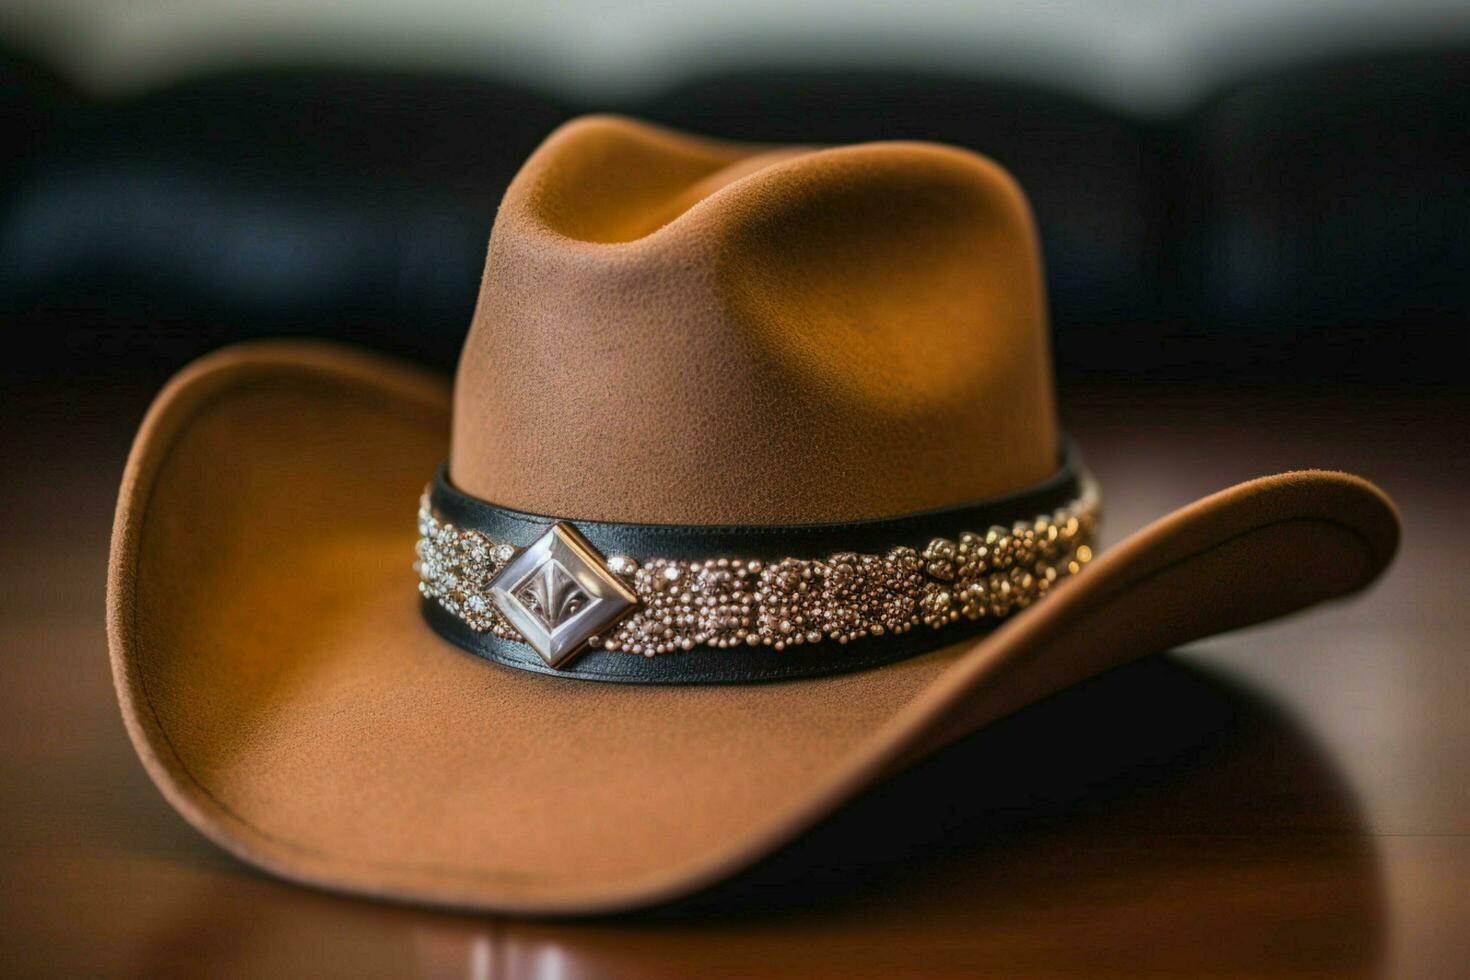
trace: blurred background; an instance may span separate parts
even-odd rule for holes
[[[713,135],[766,140],[839,141],[918,136],[976,148],[1011,168],[1031,195],[1043,236],[1059,367],[1065,380],[1462,383],[1470,279],[1470,3],[1321,0],[995,0],[865,5],[843,0],[653,3],[436,0],[316,3],[153,0],[0,2],[0,322],[7,335],[6,374],[142,372],[154,377],[223,342],[265,334],[344,337],[443,367],[452,364],[473,308],[488,233],[504,186],[526,155],[556,124],[583,111],[614,110]]]
[[[924,962],[948,976],[1459,976],[1470,959],[1470,747],[1466,487],[1470,485],[1470,0],[915,0],[881,5],[852,0],[357,0],[0,0],[0,827],[0,975],[628,976],[915,976]],[[1347,469],[1379,482],[1401,506],[1405,545],[1383,583],[1355,603],[1209,641],[1098,680],[964,742],[837,821],[724,912],[676,924],[543,925],[394,908],[309,892],[258,875],[193,834],[148,782],[121,726],[108,665],[102,598],[119,476],[139,421],[164,378],[187,360],[231,340],[284,334],[342,338],[447,370],[469,325],[497,203],[520,162],[559,122],[588,111],[617,111],[716,136],[786,141],[936,138],[986,152],[1015,172],[1031,197],[1044,242],[1063,418],[1107,492],[1107,544],[1173,508],[1247,477],[1305,466]]]

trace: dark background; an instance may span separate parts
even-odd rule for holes
[[[695,11],[743,30],[655,64],[682,44],[631,31],[597,2],[435,0],[228,4],[225,0],[0,0],[0,976],[844,977],[1452,977],[1470,963],[1470,656],[1465,560],[1470,551],[1470,343],[1470,6],[1437,0],[977,0],[969,22],[946,0],[908,0],[886,16],[892,38],[809,14],[804,32],[758,25],[790,7],[846,13],[840,0],[638,3],[640,31]],[[133,434],[163,378],[188,359],[233,339],[322,334],[449,368],[469,322],[497,200],[525,155],[564,118],[593,109],[625,112],[714,135],[769,140],[939,139],[983,150],[1014,171],[1032,198],[1044,241],[1064,421],[1106,491],[1105,546],[1171,510],[1243,479],[1308,465],[1348,470],[1378,482],[1400,506],[1405,532],[1397,562],[1366,596],[1133,664],[1027,709],[879,787],[729,889],[660,916],[548,923],[394,906],[317,892],[269,878],[194,834],[147,779],[122,727],[108,666],[102,599],[117,485]],[[360,16],[408,26],[420,11],[466,41],[437,54],[415,31],[350,45],[335,33]],[[571,38],[562,48],[484,32],[518,18]],[[1181,47],[1108,18],[1178,22],[1200,21]],[[312,29],[270,32],[271,18]]]
[[[1063,380],[1218,381],[1463,385],[1470,292],[1470,50],[1449,37],[1412,44],[1361,42],[1217,70],[1200,92],[1154,92],[1149,100],[1092,97],[1059,63],[1040,62],[1024,80],[947,58],[937,70],[923,57],[883,59],[883,67],[754,50],[706,71],[669,72],[636,95],[580,93],[500,76],[494,66],[407,70],[339,56],[314,65],[296,48],[193,68],[112,92],[81,84],[34,46],[0,42],[0,324],[8,337],[7,373],[164,371],[229,340],[269,334],[343,337],[448,368],[471,315],[487,237],[504,186],[531,149],[557,124],[582,111],[618,111],[713,135],[777,141],[849,141],[896,137],[938,139],[979,150],[1013,170],[1031,196],[1043,236],[1057,355]]]

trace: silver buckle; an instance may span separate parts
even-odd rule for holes
[[[632,589],[610,570],[600,554],[568,523],[559,523],[510,561],[488,585],[493,604],[550,667],[559,669],[582,651],[588,640],[633,611],[638,601]]]

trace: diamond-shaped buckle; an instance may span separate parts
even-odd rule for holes
[[[638,599],[631,589],[607,567],[599,553],[569,524],[559,522],[537,541],[510,561],[488,585],[493,603],[550,668],[560,668],[582,651],[588,639],[633,611]]]

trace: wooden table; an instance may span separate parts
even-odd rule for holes
[[[0,971],[3,975],[580,977],[745,976],[1365,975],[1448,977],[1470,973],[1470,457],[1470,403],[1457,392],[1116,388],[1071,392],[1062,410],[1106,489],[1111,540],[1195,496],[1260,473],[1306,465],[1347,468],[1378,480],[1402,505],[1405,545],[1391,575],[1363,600],[1141,662],[1027,710],[882,787],[753,874],[697,903],[658,914],[584,922],[521,921],[416,910],[318,893],[267,878],[210,846],[165,804],[138,764],[120,722],[108,671],[103,621],[104,570],[115,487],[131,433],[151,393],[151,382],[108,380],[7,384],[0,439],[4,462],[0,502]]]

